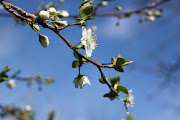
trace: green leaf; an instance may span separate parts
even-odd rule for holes
[[[99,82],[103,84],[105,84],[104,80],[102,79],[104,78],[99,78]],[[106,78],[106,81],[108,81],[108,78]]]
[[[126,87],[122,86],[118,86],[117,89],[118,92],[122,91],[123,92],[126,94],[128,94],[128,91]]]
[[[120,66],[125,66],[135,61],[125,61],[125,63]]]
[[[87,59],[82,58],[83,64],[86,64],[90,61],[85,60]],[[90,59],[92,57],[90,57],[85,54],[84,56]]]
[[[93,5],[89,4],[91,3],[87,1],[89,0],[84,0],[81,4],[79,8],[79,12],[78,10],[79,14],[79,16],[82,20],[87,21],[85,20],[90,20],[93,13]]]
[[[73,68],[79,67],[80,64],[79,61],[75,60],[74,62],[73,60],[72,67]]]
[[[115,84],[119,85],[120,81],[120,79],[119,75],[115,77],[109,79],[113,87],[114,87]]]
[[[79,57],[76,52],[73,52],[75,58],[79,60]]]
[[[11,67],[7,67],[9,66],[5,67],[1,73],[0,72],[1,75],[5,75],[7,71],[8,72],[10,69],[11,71]]]
[[[48,78],[45,80],[45,84],[48,85],[54,82],[54,79],[52,78]]]
[[[106,94],[102,97],[107,97],[112,101],[117,97],[115,96],[110,92]]]
[[[49,115],[49,116],[48,120],[53,120],[55,115],[55,111],[53,110],[52,110]]]
[[[121,57],[122,58],[118,57],[116,62],[115,66],[118,67],[125,63],[125,59]]]
[[[113,56],[111,59],[111,63],[116,64],[116,60],[117,61]]]
[[[0,82],[3,82],[9,79],[10,79],[10,77],[6,75],[5,76],[1,77],[3,76],[0,76]]]
[[[117,67],[115,65],[114,69],[119,72],[124,72],[123,68],[121,66]]]

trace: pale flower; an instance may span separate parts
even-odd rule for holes
[[[57,11],[57,15],[61,18],[65,18],[69,17],[69,15],[68,11],[64,10],[60,11]]]
[[[40,34],[39,37],[39,42],[40,42],[42,46],[46,48],[49,44],[49,41],[48,36]]]
[[[106,6],[108,4],[107,1],[103,1],[99,4],[102,6]]]
[[[49,12],[47,11],[41,10],[43,11],[40,11],[39,15],[39,19],[43,21],[48,20],[50,15],[49,16]]]
[[[15,88],[16,85],[14,80],[10,80],[7,82],[7,86],[10,88]]]
[[[75,78],[73,82],[75,84],[75,88],[78,88],[79,85],[81,89],[84,88],[82,87],[88,83],[90,86],[91,84],[88,78],[84,75],[77,75],[79,76]]]
[[[29,105],[26,105],[25,108],[26,111],[31,111],[32,109],[33,108]]]
[[[48,11],[50,15],[55,15],[56,13],[56,9],[54,7],[50,7],[47,11]]]
[[[96,39],[97,39],[95,34],[91,32],[93,31],[89,28],[88,31],[83,25],[82,30],[82,36],[81,41],[82,45],[84,45],[86,53],[88,57],[91,57],[92,51],[93,50],[95,49],[96,45]]]
[[[69,24],[67,23],[69,22],[60,20],[55,22],[58,26],[67,26]]]
[[[126,95],[125,104],[127,114],[129,114],[128,109],[129,105],[131,107],[135,107],[132,105],[135,104],[134,100],[134,96],[130,94],[134,91],[131,89],[127,92],[129,93]]]

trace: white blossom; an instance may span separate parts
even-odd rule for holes
[[[108,4],[107,1],[103,1],[99,4],[102,6],[106,6]]]
[[[155,16],[149,16],[145,19],[151,21],[155,21]]]
[[[92,51],[93,50],[95,49],[96,45],[96,39],[97,39],[95,34],[93,34],[91,29],[89,27],[88,31],[83,25],[82,30],[82,36],[81,41],[82,45],[84,45],[86,53],[88,57],[91,57]]]
[[[60,11],[57,11],[57,15],[61,18],[65,18],[69,17],[69,15],[68,11],[64,10]]]
[[[78,88],[79,85],[81,89],[82,89],[84,85],[88,84],[91,85],[91,84],[89,80],[85,75],[77,75],[79,76],[75,78],[73,82],[75,84],[75,88]]]
[[[135,107],[132,105],[135,104],[134,100],[134,96],[130,94],[134,91],[131,89],[127,92],[129,93],[126,95],[125,104],[127,114],[129,114],[128,109],[129,105],[131,107]]]
[[[14,80],[10,80],[7,82],[7,86],[10,88],[15,88],[16,85]]]
[[[55,22],[58,26],[67,26],[69,24],[67,23],[69,22],[60,20]]]
[[[26,105],[25,108],[26,111],[31,111],[32,109],[33,108],[29,105]]]
[[[50,15],[49,16],[49,12],[47,11],[41,10],[43,11],[40,11],[39,15],[39,19],[43,21],[48,20]]]
[[[56,13],[56,9],[54,7],[50,7],[47,11],[48,11],[50,15],[55,15]]]
[[[39,42],[40,42],[42,46],[46,48],[49,44],[49,41],[48,36],[40,34],[39,37]]]

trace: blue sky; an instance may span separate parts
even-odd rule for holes
[[[81,71],[88,77],[91,82],[91,86],[87,85],[82,89],[75,89],[73,82],[74,78],[77,77],[78,69],[73,69],[71,66],[74,59],[72,50],[67,47],[65,43],[52,32],[41,27],[40,33],[48,35],[50,42],[49,48],[43,48],[38,41],[38,35],[28,26],[15,25],[13,19],[0,17],[0,68],[2,69],[7,65],[13,67],[9,74],[13,74],[17,69],[22,69],[21,76],[31,76],[39,73],[43,75],[43,77],[55,77],[55,83],[49,86],[43,86],[42,92],[38,91],[38,87],[35,83],[31,87],[27,87],[26,83],[18,82],[17,80],[17,86],[14,90],[10,90],[3,84],[0,85],[0,104],[11,104],[23,107],[28,104],[32,106],[33,110],[36,114],[36,119],[46,119],[50,110],[55,109],[56,111],[56,120],[110,120],[114,119],[119,120],[126,116],[123,103],[116,100],[111,102],[109,99],[101,97],[109,91],[108,87],[99,83],[98,79],[100,76],[99,71],[91,64],[84,65]],[[179,52],[179,45],[178,36],[180,24],[179,22],[180,16],[172,12],[176,7],[172,8],[172,5],[176,5],[177,0],[173,1],[160,6],[166,8],[163,13],[163,17],[153,22],[138,23],[139,15],[134,15],[130,18],[120,20],[120,26],[116,27],[117,18],[98,18],[95,20],[88,22],[88,26],[98,26],[97,32],[96,30],[98,47],[92,52],[92,59],[103,63],[110,62],[111,57],[116,57],[120,53],[126,58],[135,62],[125,68],[125,72],[120,74],[121,80],[121,85],[125,86],[129,89],[133,89],[133,93],[135,97],[135,107],[128,110],[135,115],[135,120],[150,120],[154,119],[163,120],[178,120],[179,116],[175,109],[180,104],[178,92],[174,97],[171,90],[178,89],[179,86],[172,87],[154,92],[157,88],[157,83],[164,79],[156,76],[154,72],[151,71],[155,69],[157,61],[162,59],[169,64],[174,62],[174,59]],[[80,41],[82,32],[80,27],[76,26],[66,28],[62,33],[68,40],[74,44]],[[13,3],[29,12],[36,10],[41,0],[33,0],[29,1],[19,0],[18,1],[14,0]],[[64,5],[59,8],[68,10],[70,14],[77,14],[81,0],[72,3],[72,0],[66,0]],[[120,5],[126,6],[124,10],[130,10],[130,8],[137,8],[141,5],[134,6],[131,4],[137,0],[128,0],[120,2]],[[118,75],[119,73],[110,69],[102,69],[107,77],[113,77]],[[159,50],[159,46],[163,43],[167,43],[166,50]],[[148,95],[153,92],[157,95],[151,100],[147,100]],[[99,9],[103,11],[103,12],[110,9],[109,7]],[[152,54],[149,59],[147,56],[147,51]],[[73,19],[67,19],[67,21],[72,23]],[[49,0],[45,0],[45,4],[51,1]],[[154,0],[148,0],[148,4]],[[58,0],[54,0],[52,2],[58,2]],[[123,97],[126,95],[122,94],[120,95]],[[172,39],[172,43],[168,41]],[[84,54],[84,50],[80,52]]]

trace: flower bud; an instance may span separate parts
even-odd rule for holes
[[[154,15],[157,17],[161,17],[161,12],[158,10],[154,12]]]
[[[63,21],[60,20],[55,22],[58,26],[67,26],[68,24],[68,22],[67,21]]]
[[[29,105],[26,105],[25,108],[26,111],[30,112],[32,109],[33,108]]]
[[[49,12],[47,11],[41,10],[43,11],[40,11],[39,15],[39,19],[43,21],[48,20],[50,15],[49,16]]]
[[[58,17],[62,18],[66,18],[69,17],[69,13],[65,10],[61,10],[63,11],[57,11],[57,13]]]
[[[122,7],[120,6],[116,6],[116,8],[115,6],[116,10],[120,11],[121,9],[122,11]]]
[[[153,16],[149,16],[145,18],[147,19],[145,20],[154,21],[155,21],[155,17]]]
[[[50,15],[55,15],[56,13],[56,9],[54,7],[50,7],[47,11],[48,11]]]
[[[39,42],[40,42],[42,46],[46,48],[49,44],[49,41],[48,36],[40,34],[39,37]]]
[[[100,6],[106,6],[108,4],[107,1],[102,1],[100,4]]]
[[[7,86],[12,89],[15,88],[16,85],[14,80],[10,80],[7,82]]]
[[[40,29],[38,25],[33,24],[33,29],[37,30],[35,31],[40,31]]]

